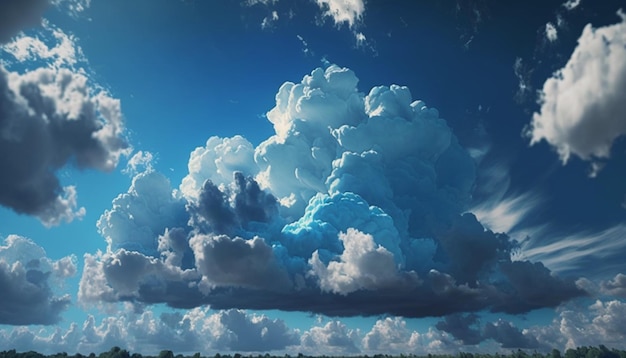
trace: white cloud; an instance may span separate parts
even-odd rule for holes
[[[326,265],[320,260],[319,251],[315,251],[309,262],[312,268],[311,273],[319,278],[320,288],[324,291],[328,291],[344,295],[359,290],[396,289],[409,288],[418,284],[419,280],[414,272],[408,272],[403,276],[400,272],[392,253],[382,246],[375,243],[374,238],[355,229],[351,228],[345,233],[339,233],[339,239],[343,242],[344,250],[337,261],[331,261]]]
[[[352,29],[356,25],[362,20],[365,9],[365,5],[363,0],[315,0],[320,8],[325,11],[324,15],[332,18],[337,26],[347,22],[348,27]]]
[[[563,8],[564,7],[568,10],[572,10],[578,7],[582,1],[583,0],[569,0],[562,4]]]
[[[545,35],[549,42],[554,42],[558,39],[558,35],[557,28],[551,22],[547,22],[545,26]]]
[[[140,172],[153,170],[153,165],[154,157],[152,153],[147,151],[138,151],[128,160],[127,165],[123,172],[128,174],[135,175]]]
[[[4,45],[2,49],[14,57],[17,61],[22,62],[29,61],[36,62],[41,61],[56,69],[63,67],[67,68],[74,69],[78,62],[84,63],[86,60],[82,51],[81,47],[77,45],[77,40],[75,36],[67,34],[60,29],[44,21],[43,24],[42,34],[50,45],[40,39],[41,38],[22,35],[18,36],[11,42]]]
[[[205,181],[210,180],[217,186],[224,186],[232,183],[234,172],[241,172],[246,175],[254,176],[258,172],[258,168],[254,160],[254,147],[248,140],[238,135],[231,138],[210,137],[207,141],[205,146],[196,148],[190,155],[188,166],[189,174],[183,178],[180,187],[180,191],[188,200],[197,201]]]
[[[621,12],[622,21],[616,24],[595,29],[590,25],[586,26],[578,41],[578,45],[571,56],[567,64],[544,83],[541,100],[541,109],[539,113],[535,113],[527,132],[531,139],[531,145],[545,140],[556,149],[563,163],[567,162],[572,155],[591,161],[608,158],[613,141],[626,133],[626,122],[622,116],[626,111],[626,101],[624,95],[626,91],[626,17]]]
[[[359,334],[358,330],[348,328],[343,322],[333,320],[328,322],[323,326],[318,326],[312,327],[301,335],[301,346],[305,352],[309,352],[316,354],[320,354],[320,348],[324,347],[329,354],[336,355],[359,352],[357,346],[357,342]]]
[[[411,332],[406,326],[406,321],[399,317],[387,318],[377,320],[372,328],[364,337],[362,341],[364,350],[375,352],[383,351],[391,353],[403,353],[409,351],[411,344],[415,344],[415,340],[411,341],[412,335],[417,332]]]
[[[264,29],[270,28],[273,26],[275,22],[279,20],[279,16],[277,11],[273,10],[270,15],[266,16],[263,20],[261,24],[261,28]]]

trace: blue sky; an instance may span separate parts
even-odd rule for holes
[[[0,346],[25,351],[84,353],[104,351],[115,345],[150,355],[167,348],[179,353],[252,352],[334,354],[497,352],[520,348],[541,351],[599,344],[625,349],[626,269],[623,264],[626,196],[623,136],[626,132],[626,19],[619,1],[560,0],[511,3],[474,0],[441,1],[285,0],[212,1],[188,0],[9,0],[0,2],[0,285]]]

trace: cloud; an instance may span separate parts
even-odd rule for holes
[[[623,318],[626,313],[626,304],[619,300],[596,300],[593,304],[586,306],[571,304],[564,305],[550,324],[546,326],[535,326],[524,330],[524,335],[535,337],[538,342],[544,347],[562,347],[566,349],[588,346],[595,346],[599,344],[624,350],[624,340],[626,336],[626,328],[623,323]]]
[[[219,321],[224,330],[221,335],[217,336],[215,348],[226,348],[232,351],[265,351],[283,349],[288,346],[296,345],[298,342],[298,337],[293,331],[289,330],[283,321],[278,319],[270,319],[264,315],[250,315],[243,311],[239,310],[229,310],[218,313]]]
[[[218,186],[227,184],[231,182],[235,172],[240,172],[246,175],[255,175],[258,170],[254,160],[254,147],[248,140],[241,136],[235,136],[231,138],[210,137],[207,141],[205,147],[198,147],[190,154],[190,158],[188,164],[188,175],[182,179],[180,190],[185,197],[193,201],[197,200],[205,181],[209,179],[213,184]]]
[[[569,0],[562,4],[563,8],[564,7],[568,10],[572,10],[578,7],[582,1],[583,0]]]
[[[164,233],[166,228],[186,227],[188,219],[184,201],[173,196],[169,180],[163,175],[155,171],[149,170],[138,174],[133,178],[132,183],[127,192],[119,195],[113,201],[111,209],[104,212],[97,223],[98,230],[106,240],[111,251],[123,248],[156,255],[158,251],[158,236]]]
[[[521,102],[525,100],[533,91],[531,84],[531,76],[533,71],[528,66],[524,64],[522,58],[517,57],[513,66],[514,73],[518,81],[518,89],[516,92],[515,97],[516,101]]]
[[[456,339],[461,341],[465,345],[475,345],[484,340],[484,338],[481,331],[474,326],[478,324],[478,316],[475,314],[469,314],[465,315],[459,314],[455,314],[446,316],[443,321],[438,322],[435,326],[438,330],[444,331],[449,333]]]
[[[9,72],[0,67],[0,99],[4,104],[0,110],[0,151],[13,154],[0,159],[0,165],[3,169],[0,175],[0,204],[20,213],[37,216],[46,226],[58,224],[61,220],[70,221],[75,217],[83,215],[83,210],[76,211],[76,194],[73,188],[62,188],[54,172],[70,163],[81,169],[91,168],[106,171],[113,170],[127,147],[123,134],[124,129],[119,101],[102,92],[93,95],[85,76],[66,70],[40,69],[22,74]]]
[[[626,91],[626,17],[620,12],[621,22],[616,24],[594,29],[590,24],[585,27],[578,41],[578,45],[572,54],[566,65],[544,83],[540,101],[541,110],[534,114],[527,133],[531,140],[531,145],[544,140],[556,149],[564,164],[574,155],[598,165],[598,161],[609,157],[612,144],[614,140],[626,133],[626,123],[620,114],[626,112],[626,102],[623,95]]]
[[[271,12],[271,15],[266,16],[263,20],[261,24],[261,29],[265,29],[273,27],[275,22],[279,20],[279,16],[277,10],[276,12],[275,10]]]
[[[558,38],[558,33],[556,27],[551,22],[547,22],[545,28],[545,35],[548,41],[553,42],[555,42]]]
[[[610,262],[621,262],[620,256],[625,244],[622,239],[626,230],[626,225],[620,224],[600,231],[587,231],[572,233],[552,230],[548,227],[539,228],[522,247],[521,254],[527,259],[534,261],[540,261],[552,270],[564,274],[574,274],[584,268],[587,275],[591,277],[606,276],[609,272],[613,273],[615,269],[621,269]],[[598,260],[602,260],[606,264],[595,267],[592,263]]]
[[[383,351],[392,353],[407,352],[414,343],[417,332],[411,332],[406,326],[406,322],[399,317],[387,318],[377,320],[371,330],[363,337],[362,344],[364,349],[370,351]]]
[[[329,321],[323,326],[316,326],[311,328],[303,333],[300,338],[301,344],[305,351],[315,353],[319,353],[321,347],[325,347],[328,352],[333,355],[355,353],[360,351],[356,344],[358,337],[358,331],[353,329],[349,329],[345,324],[339,321]]]
[[[37,25],[41,23],[41,17],[43,13],[48,6],[48,0],[25,0],[21,1],[17,0],[9,0],[7,1],[3,1],[0,5],[0,44],[7,42],[15,35],[24,28]]]
[[[281,86],[267,118],[275,127],[275,134],[254,148],[244,137],[212,138],[190,155],[189,172],[177,192],[162,174],[150,170],[136,175],[127,193],[119,195],[97,224],[109,245],[106,253],[87,254],[78,298],[83,304],[127,302],[140,306],[157,303],[186,308],[208,305],[215,309],[273,309],[311,312],[336,316],[383,315],[419,317],[485,310],[510,313],[519,313],[560,303],[585,294],[571,281],[554,276],[542,264],[511,260],[514,244],[507,235],[487,231],[474,215],[467,213],[475,180],[474,161],[436,110],[412,98],[409,88],[397,85],[373,87],[367,94],[357,91],[358,78],[351,70],[332,65],[325,69],[316,69],[297,83],[287,82]],[[545,288],[558,287],[559,295]]]
[[[22,35],[17,36],[14,40],[6,44],[2,48],[3,51],[13,56],[19,63],[23,63],[27,61],[34,63],[43,63],[54,69],[65,68],[74,69],[77,63],[87,63],[81,47],[77,45],[77,40],[75,36],[66,34],[65,32],[44,20],[42,28],[37,37]],[[11,64],[11,61],[5,62]]]
[[[213,312],[207,309],[194,309],[184,313],[176,312],[165,312],[158,315],[152,311],[148,310],[140,314],[118,312],[115,316],[105,317],[98,323],[92,315],[88,316],[82,324],[72,323],[66,331],[58,327],[51,333],[26,327],[15,327],[12,331],[0,329],[0,344],[5,347],[12,347],[19,351],[35,350],[45,354],[51,354],[60,352],[79,353],[86,355],[92,352],[106,352],[115,346],[131,351],[140,351],[144,354],[156,355],[162,350],[172,350],[178,353],[192,354],[199,351],[260,352],[285,349],[299,344],[299,333],[287,327],[281,319],[271,319],[266,316],[237,310]]]
[[[499,320],[493,323],[487,323],[484,328],[484,334],[485,338],[490,338],[501,344],[501,348],[536,349],[541,347],[540,343],[537,340],[532,334],[525,334],[509,322],[503,320]],[[549,344],[541,348],[550,347]]]
[[[70,15],[74,17],[78,17],[82,13],[89,8],[91,4],[91,0],[49,0],[51,4],[63,10]]]
[[[46,325],[57,323],[61,319],[60,314],[70,306],[70,295],[56,296],[53,292],[53,284],[76,274],[76,265],[71,257],[66,257],[56,261],[47,258],[44,250],[30,239],[14,235],[10,235],[3,240],[4,245],[0,245],[0,289],[2,293],[0,297],[0,324],[19,325],[41,324]]]
[[[126,168],[122,171],[125,173],[135,175],[141,172],[148,171],[152,171],[153,169],[154,155],[150,152],[145,152],[141,150],[137,152],[128,160]]]
[[[623,273],[618,273],[613,279],[608,281],[604,281],[600,283],[601,292],[604,294],[616,297],[622,298],[626,298],[626,275],[622,274]]]
[[[324,16],[331,17],[337,26],[347,23],[348,27],[352,28],[362,20],[365,9],[365,5],[363,0],[315,0],[320,9],[324,11]]]
[[[312,268],[310,273],[319,279],[319,285],[322,291],[328,291],[345,295],[358,290],[376,290],[383,289],[396,290],[419,285],[419,280],[416,273],[412,271],[404,274],[399,273],[392,253],[380,245],[376,245],[372,236],[351,228],[347,232],[339,234],[339,240],[343,242],[344,250],[338,261],[332,261],[325,265],[320,259],[320,255],[318,249],[313,253],[309,263]]]

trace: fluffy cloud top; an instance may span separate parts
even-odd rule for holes
[[[215,309],[237,308],[299,310],[338,316],[387,314],[417,317],[481,310],[516,313],[555,305],[584,293],[574,283],[552,275],[542,264],[510,260],[514,246],[507,236],[486,230],[472,214],[465,214],[475,179],[474,162],[436,110],[414,100],[408,88],[399,85],[373,87],[366,95],[357,90],[358,77],[351,70],[332,65],[325,69],[317,68],[298,83],[287,82],[279,88],[275,106],[267,115],[276,133],[255,148],[244,137],[212,138],[190,155],[189,174],[176,192],[162,175],[150,169],[136,176],[128,192],[119,196],[97,224],[109,243],[108,252],[86,256],[79,298],[84,303],[111,303],[126,301],[142,304],[165,303],[174,307],[192,307],[208,304]],[[308,342],[321,341],[335,333],[310,332]],[[558,287],[559,295],[545,288]],[[371,345],[380,338],[372,333]]]
[[[352,28],[357,23],[362,20],[363,14],[365,10],[365,5],[363,0],[316,0],[319,7],[325,11],[324,15],[330,17],[334,20],[335,24],[340,25],[344,23],[348,23],[348,27]]]
[[[70,295],[56,296],[53,292],[53,284],[76,273],[76,266],[72,257],[68,257],[55,261],[47,258],[44,250],[29,239],[14,235],[11,235],[4,240],[4,245],[0,245],[0,292],[0,324],[22,325],[35,324],[52,324],[60,321],[60,313],[70,305]]]
[[[556,149],[563,162],[567,162],[571,155],[575,155],[584,160],[595,160],[609,157],[612,144],[616,138],[626,134],[626,122],[623,115],[626,111],[626,16],[620,12],[621,22],[613,25],[597,28],[587,25],[578,41],[578,45],[565,66],[545,82],[543,87],[540,112],[534,114],[528,133],[532,144],[545,140]]]

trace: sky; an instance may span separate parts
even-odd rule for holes
[[[626,165],[626,6],[620,1],[560,0],[538,1],[445,0],[441,1],[303,0],[0,0],[0,293],[0,347],[22,351],[83,353],[107,351],[113,346],[149,355],[166,349],[185,354],[253,353],[329,355],[536,351],[600,344],[626,350]]]

